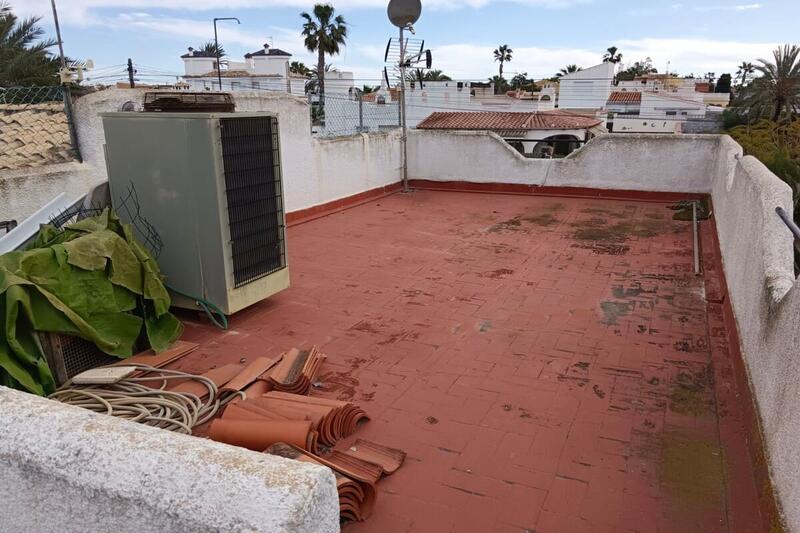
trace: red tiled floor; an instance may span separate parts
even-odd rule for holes
[[[316,344],[329,356],[319,376],[324,388],[312,394],[357,401],[373,418],[354,435],[408,451],[406,465],[382,483],[375,515],[368,522],[346,526],[349,531],[452,531],[623,532],[760,531],[756,492],[749,477],[742,418],[733,400],[718,408],[714,383],[721,367],[730,374],[730,361],[719,314],[710,312],[704,297],[704,278],[693,276],[691,224],[674,221],[666,203],[476,194],[422,191],[395,195],[295,227],[287,233],[293,288],[231,318],[231,330],[225,333],[195,322],[188,324],[185,338],[203,344],[199,350],[180,362],[180,369],[201,372],[213,366]]]

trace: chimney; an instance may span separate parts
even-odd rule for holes
[[[188,51],[191,53],[193,53],[194,50],[193,47],[189,46],[191,47],[188,47]]]
[[[267,52],[268,54],[270,47],[268,43],[264,43],[263,48],[266,54]]]

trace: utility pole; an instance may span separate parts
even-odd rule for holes
[[[129,84],[130,88],[135,88],[135,84],[134,75],[135,72],[133,66],[132,59],[128,57],[127,64],[127,69],[129,81]]]
[[[62,87],[62,94],[70,139],[76,159],[80,162],[84,162],[83,161],[79,146],[77,132],[73,116],[73,109],[70,89],[67,80],[68,71],[66,62],[55,0],[51,0],[51,5],[59,50],[61,68],[59,73]]]

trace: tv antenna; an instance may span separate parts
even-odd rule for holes
[[[412,58],[406,58],[407,48],[408,43],[405,36],[405,30],[410,31],[412,35],[416,34],[412,25],[419,20],[422,9],[421,0],[390,0],[387,10],[388,17],[391,23],[399,28],[399,40],[397,41],[398,55],[397,67],[399,71],[400,105],[402,156],[402,176],[404,191],[408,192],[407,126],[405,96],[405,85],[406,69],[410,67],[410,61],[416,57],[415,61],[420,62],[420,57],[423,53],[424,40],[420,45],[419,53]],[[388,62],[389,54],[392,48],[391,40],[387,48],[386,59]],[[430,51],[427,55],[428,68],[430,68]],[[385,70],[385,75],[388,85],[388,76]]]

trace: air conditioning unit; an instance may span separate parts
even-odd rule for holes
[[[287,288],[289,283],[285,238],[285,223],[278,125],[278,118],[265,114],[237,113],[121,113],[102,113],[105,136],[105,149],[112,204],[120,217],[134,226],[138,238],[157,255],[157,260],[168,286],[175,289],[173,304],[196,310],[196,301],[178,294],[182,293],[208,300],[229,315]]]

